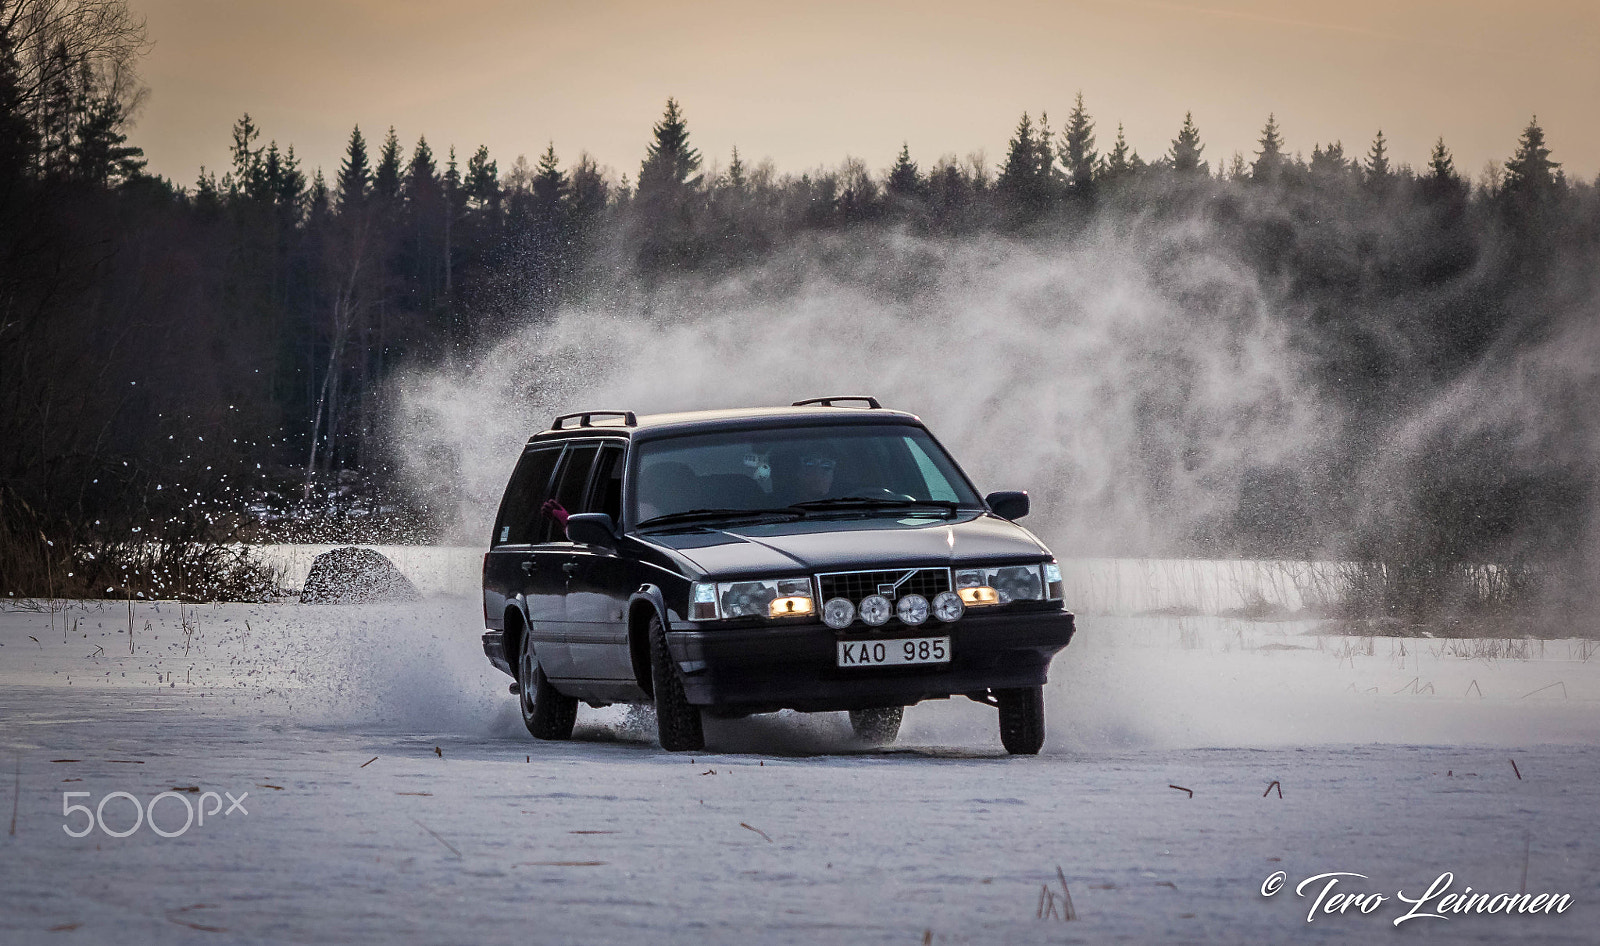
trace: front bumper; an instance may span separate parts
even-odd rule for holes
[[[897,626],[870,637],[842,634],[820,623],[786,627],[732,628],[668,631],[668,648],[681,670],[688,702],[732,712],[767,712],[783,709],[826,711],[913,704],[922,700],[1044,684],[1051,657],[1069,643],[1075,631],[1074,615],[1061,610],[970,616],[951,625]],[[941,664],[856,668],[837,667],[837,641],[892,638],[951,636],[951,661]]]

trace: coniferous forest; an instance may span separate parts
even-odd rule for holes
[[[135,68],[149,38],[118,0],[0,0],[0,590],[20,595],[176,593],[159,578],[226,540],[324,538],[358,512],[367,537],[433,539],[443,524],[395,472],[390,433],[395,372],[469,355],[510,329],[628,286],[733,275],[804,246],[906,234],[936,246],[986,240],[1031,247],[1069,247],[1108,227],[1133,232],[1204,221],[1212,253],[1225,255],[1271,289],[1281,326],[1311,386],[1343,412],[1336,450],[1299,469],[1246,469],[1232,513],[1149,553],[1344,558],[1405,565],[1406,580],[1437,588],[1440,575],[1492,562],[1512,584],[1588,574],[1600,445],[1594,336],[1600,313],[1600,182],[1569,177],[1536,117],[1507,132],[1508,154],[1480,173],[1457,167],[1443,138],[1417,167],[1391,156],[1382,131],[1363,144],[1293,141],[1269,115],[1250,154],[1217,154],[1191,116],[1175,116],[1165,153],[1138,155],[1114,121],[1095,116],[1083,99],[1037,104],[1066,112],[1059,129],[1040,111],[1021,115],[1003,156],[886,155],[804,172],[696,150],[688,104],[668,99],[655,127],[639,129],[641,164],[620,174],[600,167],[574,142],[533,147],[534,160],[388,128],[352,128],[338,168],[305,168],[291,143],[243,114],[231,129],[231,163],[178,182],[147,173],[133,120],[142,91]],[[1360,529],[1341,490],[1381,458],[1398,422],[1420,405],[1495,403],[1495,385],[1536,410],[1499,416],[1472,406],[1452,436],[1425,443],[1392,474],[1407,490],[1367,502]],[[169,542],[168,559],[140,559],[145,578],[130,578],[128,549]]]

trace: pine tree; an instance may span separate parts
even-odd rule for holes
[[[1260,142],[1261,149],[1257,154],[1257,159],[1252,163],[1250,171],[1250,180],[1255,183],[1275,183],[1281,179],[1286,161],[1283,151],[1283,141],[1274,114],[1269,114],[1269,119],[1263,130]]]
[[[1171,169],[1180,174],[1203,176],[1208,175],[1208,169],[1202,157],[1204,147],[1201,143],[1199,132],[1192,119],[1192,113],[1186,111],[1186,116],[1177,138],[1172,140],[1168,155]]]
[[[1459,176],[1454,166],[1452,154],[1448,149],[1442,136],[1438,138],[1430,157],[1429,166],[1429,179],[1441,182],[1455,180],[1459,180]]]
[[[307,181],[291,144],[278,161],[278,170],[270,180],[275,204],[283,211],[286,218],[292,221],[298,221],[303,201],[307,191]],[[270,147],[268,151],[276,151],[275,141]]]
[[[1320,146],[1314,147],[1309,169],[1314,180],[1332,183],[1345,180],[1351,171],[1351,163],[1345,156],[1341,141],[1334,141],[1324,148]]]
[[[1386,186],[1393,178],[1393,171],[1388,156],[1387,143],[1381,128],[1377,133],[1369,150],[1364,167],[1364,179],[1369,187],[1380,188]]]
[[[585,151],[573,167],[569,181],[572,215],[576,227],[583,228],[607,206],[609,187],[595,159]]]
[[[1007,160],[1001,167],[996,186],[998,192],[1014,209],[1030,213],[1040,212],[1047,207],[1051,196],[1050,175],[1053,167],[1042,160],[1050,157],[1050,140],[1037,134],[1030,116],[1025,111],[1008,146]]]
[[[338,171],[337,179],[339,208],[343,212],[351,212],[362,206],[366,201],[372,178],[365,141],[358,126],[354,126],[348,143],[345,158]]]
[[[15,56],[8,26],[0,26],[0,205],[17,187],[36,157],[38,140],[33,124],[27,119],[19,65]]]
[[[453,208],[462,191],[462,179],[459,169],[454,147],[452,144],[448,150],[446,170],[442,180],[444,191]]]
[[[1424,193],[1431,198],[1437,199],[1460,198],[1465,197],[1468,189],[1467,184],[1461,177],[1455,168],[1452,156],[1441,136],[1437,141],[1429,159],[1428,172],[1420,181]]]
[[[1235,182],[1246,182],[1250,180],[1250,166],[1244,159],[1243,155],[1236,150],[1229,161],[1225,172],[1220,172],[1227,180]]]
[[[474,201],[478,210],[486,210],[493,214],[498,214],[501,195],[501,190],[498,176],[497,163],[490,158],[490,153],[485,145],[481,145],[469,160],[464,190],[469,200]]]
[[[1063,133],[1063,141],[1060,150],[1060,157],[1070,192],[1085,197],[1091,192],[1097,157],[1095,146],[1094,127],[1084,104],[1082,93],[1078,92],[1075,104]]]
[[[314,174],[306,200],[307,209],[308,227],[319,228],[331,212],[332,201],[329,187],[319,165]]]
[[[143,149],[127,145],[128,136],[122,131],[126,117],[124,108],[114,95],[105,95],[94,100],[76,130],[70,151],[70,165],[75,179],[99,186],[117,185],[130,180],[142,172],[146,165]]]
[[[203,215],[218,212],[221,208],[225,188],[220,185],[214,172],[208,172],[205,167],[201,166],[194,188],[194,206]]]
[[[903,142],[902,149],[887,176],[886,186],[889,193],[897,198],[908,199],[919,197],[923,189],[923,183],[917,164],[910,158],[908,143]]]
[[[1100,164],[1097,175],[1098,179],[1108,183],[1112,183],[1130,176],[1135,170],[1135,161],[1139,160],[1126,141],[1123,126],[1119,123],[1116,138],[1112,149]]]
[[[702,159],[699,152],[690,145],[687,124],[675,100],[669,97],[663,118],[653,127],[653,140],[647,147],[646,156],[641,166],[637,187],[637,197],[642,201],[648,202],[663,198],[674,200],[680,198],[685,190],[697,186],[701,180],[698,176],[690,177],[700,168]]]
[[[541,213],[550,216],[555,214],[568,187],[567,175],[561,171],[556,153],[551,141],[537,164],[531,187],[535,203]]]
[[[439,178],[434,156],[423,135],[415,147],[407,169],[405,184],[405,192],[412,201],[428,199],[437,194],[439,189]]]
[[[392,200],[399,198],[402,182],[402,151],[394,127],[391,125],[380,153],[379,162],[373,174],[373,193],[381,199]]]
[[[52,45],[41,72],[42,79],[37,86],[36,101],[29,103],[34,114],[39,143],[38,160],[41,173],[45,178],[66,179],[72,175],[70,151],[83,103],[79,88],[75,88],[73,58],[64,39]],[[13,13],[0,14],[10,24]]]
[[[727,188],[737,195],[742,195],[746,189],[748,182],[744,164],[739,153],[736,144],[732,149],[731,157],[727,177]]]
[[[1534,116],[1520,138],[1517,151],[1504,167],[1505,176],[1502,193],[1514,201],[1537,204],[1549,200],[1557,190],[1559,163],[1551,161],[1543,130]]]
[[[257,144],[261,132],[246,112],[233,126],[232,162],[233,168],[230,197],[243,196],[253,200],[264,199],[267,193],[263,164],[264,149]]]

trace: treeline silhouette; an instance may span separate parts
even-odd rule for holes
[[[1569,552],[1587,530],[1595,477],[1589,455],[1533,463],[1497,431],[1429,449],[1392,529],[1379,524],[1332,550],[1321,535],[1339,506],[1316,499],[1384,447],[1389,420],[1471,379],[1484,363],[1547,343],[1580,315],[1593,318],[1600,245],[1598,182],[1568,180],[1534,118],[1506,159],[1469,181],[1441,138],[1422,168],[1396,162],[1381,131],[1360,156],[1320,141],[1305,158],[1269,115],[1253,154],[1212,158],[1193,118],[1185,115],[1165,153],[1146,160],[1117,132],[1109,142],[1079,95],[1060,132],[1024,113],[1001,159],[914,156],[905,146],[886,168],[849,157],[839,167],[792,174],[734,152],[711,162],[694,147],[684,112],[674,100],[646,135],[638,174],[614,176],[585,154],[564,163],[551,143],[534,162],[403,141],[391,127],[375,143],[353,128],[339,168],[311,170],[246,114],[233,127],[230,167],[204,170],[187,187],[149,174],[127,135],[140,88],[132,69],[146,41],[120,1],[0,0],[0,534],[2,589],[37,593],[46,576],[79,571],[78,594],[124,587],[66,552],[152,530],[159,535],[289,535],[314,512],[366,516],[354,529],[369,538],[426,523],[426,511],[388,475],[386,382],[399,366],[467,355],[499,333],[618,283],[737,271],[817,233],[907,231],[941,241],[982,237],[1067,245],[1108,221],[1203,219],[1240,263],[1282,288],[1294,338],[1318,384],[1351,418],[1344,450],[1311,479],[1263,469],[1230,523],[1194,538],[1189,550],[1212,554],[1406,556],[1449,563],[1538,559]],[[1590,445],[1592,385],[1551,406],[1551,435]],[[92,7],[99,19],[60,15]]]

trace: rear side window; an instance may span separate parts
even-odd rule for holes
[[[583,504],[589,480],[600,445],[591,443],[570,445],[558,473],[553,495],[554,501],[570,514],[583,511]],[[563,524],[553,515],[539,514],[534,542],[538,543],[567,541]]]
[[[524,453],[509,482],[495,527],[492,544],[527,544],[537,540],[533,538],[538,524],[538,512],[549,493],[550,481],[562,449],[558,447],[530,450]]]
[[[624,449],[619,445],[608,445],[603,447],[596,462],[589,498],[583,511],[607,514],[620,526],[621,518]]]

